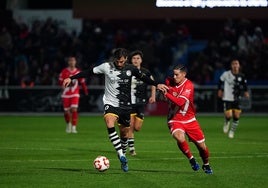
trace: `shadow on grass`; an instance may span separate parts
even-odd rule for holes
[[[107,171],[101,172],[100,172],[94,169],[86,169],[70,168],[58,168],[52,167],[50,168],[43,168],[41,169],[50,170],[56,171],[67,172],[77,172],[85,174],[105,174],[106,172]],[[112,169],[113,172],[111,173],[116,174],[121,174],[124,173],[120,170],[122,169]]]

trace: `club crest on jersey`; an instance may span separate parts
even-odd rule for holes
[[[127,70],[126,73],[127,76],[131,76],[131,71],[129,70]]]
[[[191,89],[187,89],[186,88],[185,93],[189,94],[191,91]]]

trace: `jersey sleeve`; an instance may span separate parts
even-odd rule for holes
[[[220,77],[218,81],[218,85],[217,86],[218,90],[223,90],[224,88],[224,81],[226,76],[226,72],[224,72]]]
[[[187,100],[188,102],[191,96],[194,91],[192,90],[194,90],[193,85],[188,83],[189,84],[185,84],[185,86],[180,94],[176,96],[172,95],[174,94],[172,93],[176,91],[174,90],[173,92],[173,88],[171,87],[166,95],[167,98],[174,103],[179,106],[183,106],[186,102]]]
[[[93,69],[93,73],[96,74],[101,74],[105,73],[106,69],[107,71],[108,69],[109,64],[107,63],[103,63],[99,65],[94,67]]]
[[[243,76],[243,81],[242,85],[243,83],[243,88],[244,92],[248,91],[247,78],[246,80],[245,76]]]
[[[145,74],[141,72],[138,68],[136,68],[136,67],[132,69],[132,71],[133,75],[144,82],[149,85],[153,85],[156,86],[159,84],[154,80],[153,80]]]
[[[58,84],[61,86],[63,83],[63,81],[66,77],[65,71],[63,69],[59,75],[58,80]]]

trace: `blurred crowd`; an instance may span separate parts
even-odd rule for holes
[[[144,22],[139,21],[129,22],[113,22],[105,20],[99,21],[84,21],[82,30],[79,34],[77,31],[69,32],[60,27],[57,21],[47,17],[47,21],[36,20],[30,25],[13,20],[8,26],[1,26],[0,37],[0,85],[19,85],[22,87],[32,87],[36,85],[57,85],[59,72],[67,65],[66,58],[71,53],[76,55],[79,67],[85,69],[109,59],[114,48],[123,47],[131,51],[138,49],[143,51],[144,55],[144,66],[148,68],[160,82],[170,73],[173,65],[179,62],[187,65],[190,70],[189,77],[198,85],[216,84],[221,73],[229,67],[230,60],[234,57],[239,58],[244,72],[249,80],[254,84],[262,83],[267,84],[268,80],[268,42],[264,32],[262,26],[257,26],[249,20],[238,20],[240,21],[227,20],[223,22],[220,31],[215,31],[215,37],[207,36],[197,37],[191,32],[191,28],[185,23],[180,23],[170,20],[164,20],[160,23],[152,20]],[[103,79],[97,76],[92,75],[87,84],[99,85],[103,83]],[[199,48],[192,50],[195,44],[199,44]]]

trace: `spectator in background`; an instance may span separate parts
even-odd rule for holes
[[[80,78],[78,79],[73,79],[71,85],[70,83],[69,87],[63,88],[62,96],[61,94],[63,104],[64,112],[64,118],[67,125],[66,126],[66,133],[77,133],[78,113],[79,102],[80,94],[80,90],[79,85],[80,83],[85,94],[86,95],[88,95],[88,91],[85,80],[84,78]],[[76,67],[77,61],[76,62],[76,57],[72,55],[68,57],[68,67],[64,68],[61,72],[59,76],[59,83],[62,87],[63,81],[64,79],[79,73],[80,69]]]

